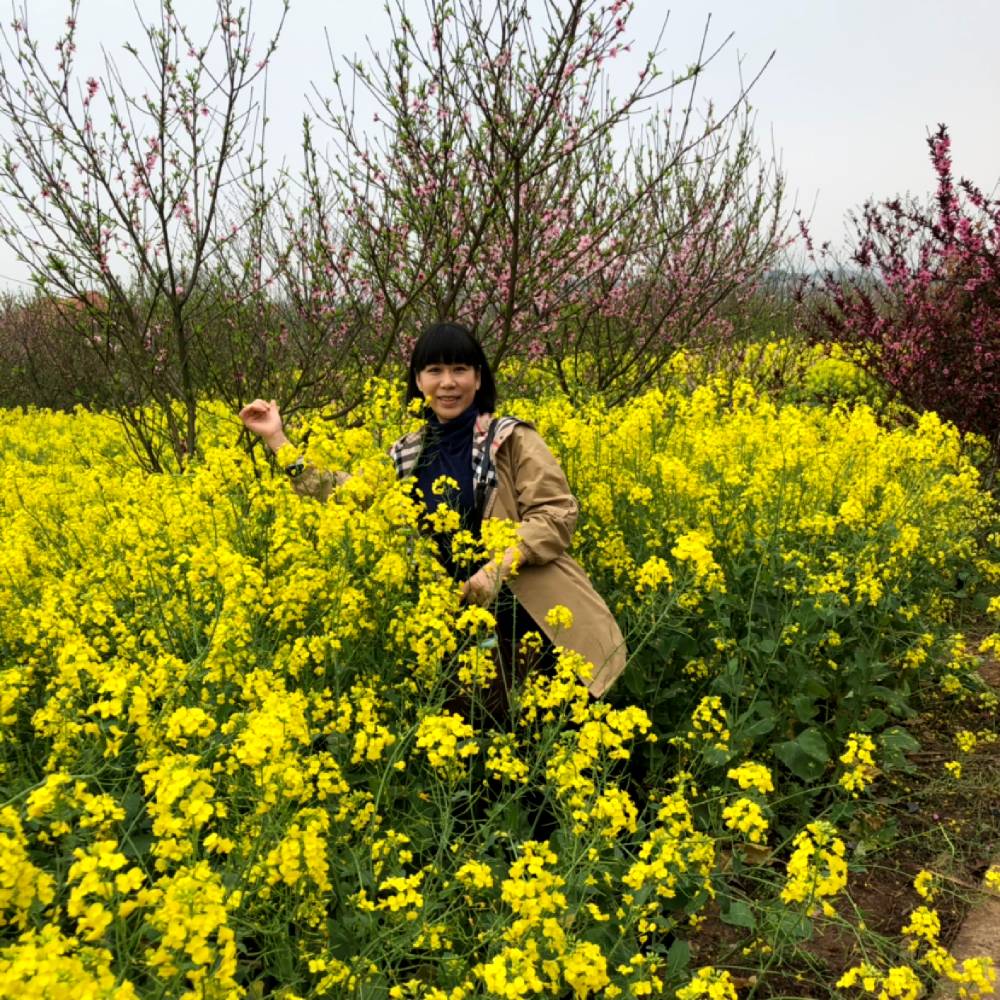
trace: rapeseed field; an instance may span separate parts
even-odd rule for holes
[[[668,383],[612,410],[595,401],[575,408],[554,392],[511,401],[503,410],[532,422],[563,464],[582,510],[572,550],[623,625],[631,662],[606,699],[592,700],[581,682],[590,667],[564,651],[554,677],[531,677],[515,694],[511,721],[495,725],[475,698],[492,672],[490,611],[463,605],[421,530],[409,484],[396,482],[385,448],[414,422],[392,385],[376,383],[355,427],[318,417],[297,430],[312,464],[354,473],[324,504],[297,496],[281,473],[240,446],[236,417],[208,404],[201,415],[205,457],[183,473],[148,475],[134,464],[118,424],[100,413],[5,412],[0,428],[0,996],[134,998],[340,997],[446,1000],[486,997],[735,997],[751,991],[783,942],[803,943],[827,921],[867,939],[848,901],[855,813],[917,746],[906,724],[923,699],[992,704],[975,671],[978,653],[999,646],[997,511],[959,434],[932,414],[889,427],[867,406],[779,403],[741,378],[688,380],[681,356]],[[927,905],[901,915],[898,939],[869,946],[829,990],[843,996],[916,997],[941,976],[972,997],[987,995],[996,976],[986,959],[956,960],[943,945],[930,874],[917,886]],[[701,965],[691,955],[705,924],[720,920],[740,937],[733,961]],[[955,628],[956,610],[979,594],[995,633],[975,644]],[[504,552],[511,527],[485,537],[479,559]],[[457,686],[470,700],[467,718],[450,707]],[[560,630],[574,627],[564,607],[549,612]],[[968,733],[966,751],[992,735]]]

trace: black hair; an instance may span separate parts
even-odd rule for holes
[[[476,393],[475,404],[480,412],[493,412],[496,406],[496,384],[489,364],[482,347],[468,328],[459,323],[441,322],[429,326],[422,331],[413,349],[410,360],[407,387],[407,401],[423,398],[423,394],[417,386],[416,374],[430,364],[466,364],[476,368],[480,378],[480,386]]]

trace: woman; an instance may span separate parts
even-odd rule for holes
[[[616,621],[580,566],[566,554],[579,510],[559,464],[534,429],[523,421],[492,416],[496,401],[495,381],[482,348],[464,325],[442,322],[426,329],[415,344],[409,367],[407,399],[425,398],[427,406],[425,426],[395,442],[389,450],[399,477],[415,476],[417,492],[430,513],[444,500],[460,512],[462,523],[478,537],[482,521],[490,517],[516,521],[518,541],[501,559],[471,571],[453,561],[447,536],[435,536],[441,561],[462,587],[463,600],[491,607],[497,619],[498,677],[485,699],[487,708],[503,713],[511,684],[522,680],[528,669],[552,669],[554,641],[581,654],[594,668],[587,682],[591,695],[601,697],[625,666],[625,645]],[[287,443],[277,405],[256,399],[239,413],[245,425],[276,451]],[[297,492],[325,499],[332,488],[347,478],[345,473],[323,474],[298,460],[286,468]],[[546,620],[547,612],[558,604],[572,612],[573,626],[557,632]],[[542,648],[531,656],[521,654],[521,638],[532,630],[543,636]],[[444,498],[431,487],[441,476],[450,476],[459,486]]]

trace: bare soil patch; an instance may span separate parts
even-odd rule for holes
[[[865,869],[852,871],[844,899],[837,909],[852,927],[816,920],[812,937],[786,953],[771,968],[758,948],[743,954],[749,943],[747,931],[727,925],[713,913],[691,941],[693,965],[716,964],[731,969],[743,998],[824,998],[832,995],[839,975],[866,958],[871,961],[870,940],[880,938],[897,947],[910,912],[925,902],[913,889],[913,879],[924,868],[936,873],[942,888],[933,903],[942,923],[941,941],[960,958],[990,954],[1000,967],[1000,900],[981,892],[982,879],[990,864],[1000,860],[1000,743],[981,742],[971,755],[959,755],[954,734],[963,728],[980,734],[998,731],[997,710],[970,698],[962,708],[939,713],[932,707],[908,726],[922,745],[911,761],[915,772],[885,780],[873,797],[871,814],[852,833],[856,867],[858,843],[874,843],[860,860]],[[991,659],[980,668],[983,679],[1000,693],[1000,663]],[[945,762],[963,757],[963,777],[955,781],[944,769]],[[864,928],[866,945],[853,928]]]

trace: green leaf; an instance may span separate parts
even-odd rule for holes
[[[745,686],[744,672],[731,660],[727,665],[712,682],[711,689],[713,693],[735,697],[741,694]]]
[[[802,693],[816,699],[821,699],[828,698],[830,694],[829,688],[815,674],[807,677],[802,681],[801,687]]]
[[[697,654],[699,649],[697,640],[691,635],[681,632],[673,632],[656,641],[655,648],[660,658],[668,661],[693,659]]]
[[[895,750],[902,753],[916,752],[920,749],[921,745],[908,731],[901,727],[892,727],[883,732],[880,738],[883,745],[887,750]]]
[[[774,753],[791,772],[803,780],[809,781],[817,778],[822,774],[829,759],[829,754],[826,742],[818,729],[811,728],[804,731],[795,739],[777,744],[774,748]]]
[[[122,846],[122,853],[131,860],[141,860],[147,858],[154,839],[151,833],[140,833],[128,837]]]
[[[914,752],[920,749],[920,743],[906,730],[900,727],[891,727],[883,732],[880,737],[880,741],[883,753],[883,758],[880,763],[885,770],[909,770],[913,767],[906,758],[906,754]]]
[[[723,749],[718,747],[708,746],[702,752],[702,758],[709,767],[721,767],[729,763],[735,755],[736,751],[731,749]]]
[[[813,924],[805,915],[793,912],[786,911],[781,914],[774,936],[779,939],[784,938],[794,941],[802,941],[809,940],[813,933]]]
[[[905,705],[906,699],[898,690],[881,685],[873,685],[868,688],[868,697],[874,700],[879,700],[883,703],[892,707],[898,707]]]
[[[687,634],[680,634],[676,647],[678,655],[686,660],[693,658],[699,653],[699,642],[694,636]]]
[[[745,716],[734,725],[734,732],[739,739],[753,740],[772,732],[776,724],[774,714],[758,717],[752,722],[744,723]]]
[[[747,903],[740,901],[732,901],[727,909],[723,909],[721,916],[722,922],[734,926],[743,927],[753,931],[756,926],[756,918]]]
[[[688,968],[690,961],[690,946],[688,942],[682,939],[676,939],[671,945],[667,953],[667,970],[671,979],[677,977]]]
[[[791,699],[791,704],[796,717],[800,722],[809,722],[816,716],[818,709],[815,699],[807,695],[799,695]]]
[[[795,741],[802,749],[805,754],[814,760],[824,764],[830,759],[826,741],[821,731],[815,727],[802,731]]]

